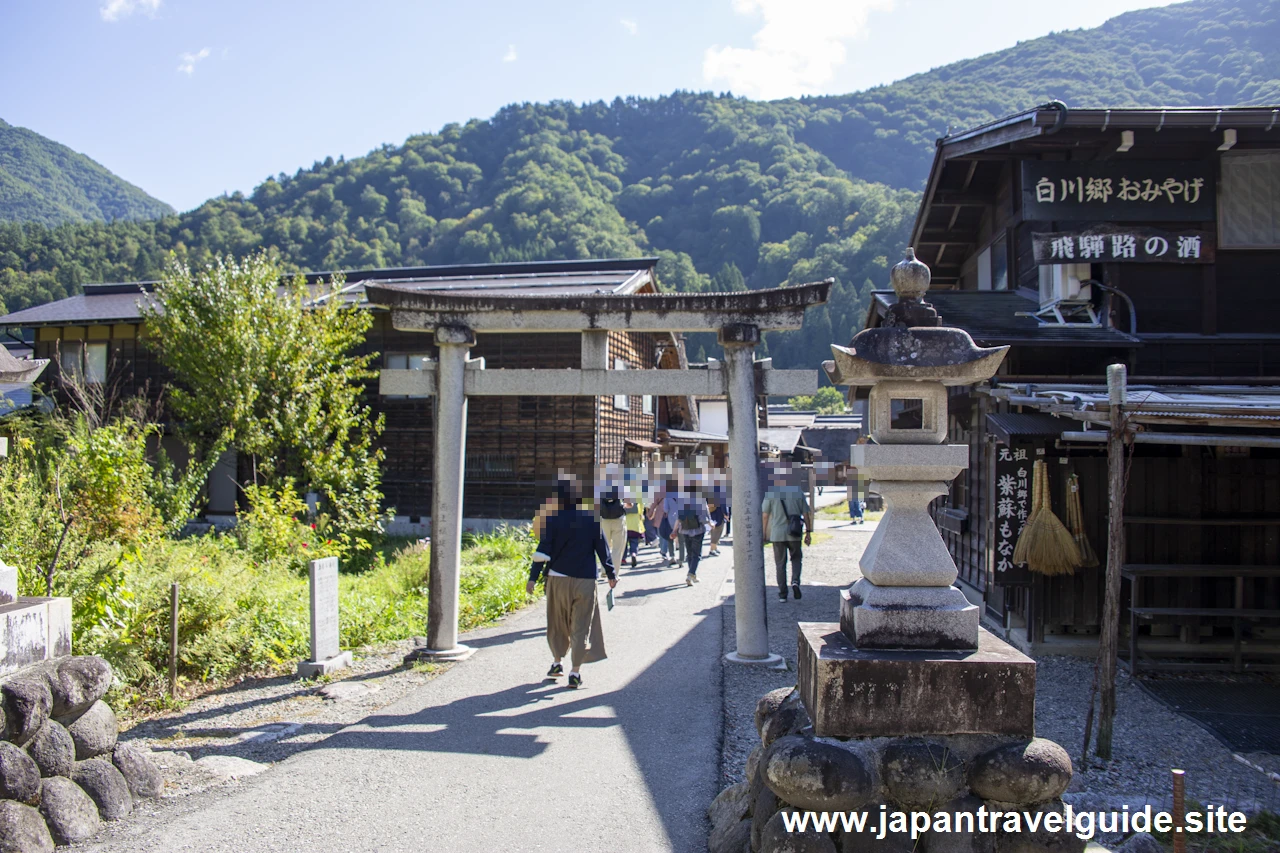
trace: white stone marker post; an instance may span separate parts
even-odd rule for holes
[[[753,325],[741,324],[722,328],[718,336],[725,353],[726,390],[728,399],[729,450],[732,510],[738,517],[733,536],[736,648],[724,657],[731,662],[771,666],[781,665],[782,657],[770,653],[766,616],[764,543],[760,520],[762,497],[759,478],[754,349],[760,338],[759,328]]]
[[[352,652],[340,650],[339,630],[338,557],[329,557],[309,562],[310,611],[310,660],[299,662],[297,666],[297,674],[302,677],[310,678],[328,674],[352,666]]]
[[[405,660],[462,660],[474,653],[474,649],[457,643],[459,606],[464,467],[467,413],[465,382],[468,350],[475,344],[475,334],[469,327],[440,325],[434,330],[438,349],[432,501],[431,542],[432,559],[428,585],[428,618],[426,646],[409,652]]]

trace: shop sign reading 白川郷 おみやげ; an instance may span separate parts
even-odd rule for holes
[[[1093,220],[1107,222],[1185,221],[1210,221],[1215,219],[1215,181],[1212,163],[1190,161],[1130,161],[1121,159],[1102,161],[1021,161],[1023,219],[1029,221]]]
[[[1152,263],[1207,264],[1214,261],[1216,247],[1213,233],[1194,229],[1165,230],[1146,226],[1091,224],[1077,230],[1031,233],[1036,264],[1103,263]]]

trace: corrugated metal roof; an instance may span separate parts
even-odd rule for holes
[[[665,431],[671,441],[682,442],[727,443],[729,438],[727,434],[718,434],[687,430],[673,429],[666,429]]]
[[[776,447],[780,453],[791,453],[799,442],[803,430],[799,428],[763,428],[758,430],[758,441],[771,447]]]
[[[986,415],[988,430],[1007,445],[1015,438],[1041,438],[1058,437],[1065,429],[1079,429],[1079,423],[1073,420],[1056,417],[1048,414],[1036,412],[1037,413],[994,413]]]

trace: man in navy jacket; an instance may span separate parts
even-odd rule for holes
[[[599,627],[596,592],[598,572],[596,564],[597,559],[604,568],[610,587],[617,586],[615,568],[596,514],[579,508],[576,484],[568,479],[557,482],[558,509],[546,518],[526,588],[532,593],[540,575],[546,570],[547,637],[554,659],[547,676],[555,678],[563,673],[562,658],[571,650],[570,688],[582,686],[581,663],[603,659],[603,637]]]

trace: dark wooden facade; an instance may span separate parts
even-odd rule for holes
[[[918,256],[932,267],[935,287],[928,296],[946,324],[967,329],[979,344],[1012,346],[994,386],[1103,381],[1107,364],[1127,363],[1132,383],[1274,385],[1280,376],[1280,235],[1270,244],[1235,248],[1219,245],[1211,263],[1091,262],[1087,277],[1101,284],[1090,294],[1099,324],[1042,324],[1028,316],[1042,307],[1040,266],[1034,254],[1032,234],[1068,231],[1079,223],[1031,218],[1023,212],[1022,162],[1109,163],[1128,157],[1154,163],[1194,164],[1214,177],[1217,207],[1234,202],[1222,180],[1222,159],[1243,152],[1280,152],[1280,127],[1273,127],[1275,111],[1270,107],[1254,110],[1035,110],[941,141],[912,239]],[[1246,577],[1242,599],[1228,566],[1280,566],[1280,451],[1267,448],[1234,449],[1141,444],[1134,451],[1126,503],[1127,563],[1208,566],[1209,574],[1149,579],[1143,586],[1143,607],[1280,609],[1280,578]],[[1004,444],[989,426],[988,416],[1027,411],[981,389],[951,397],[951,441],[970,445],[970,468],[935,505],[935,517],[957,564],[960,579],[985,605],[989,621],[1015,629],[1030,644],[1075,635],[1096,635],[1100,624],[1106,565],[1056,577],[997,572],[995,454]],[[1100,445],[1073,445],[1054,435],[1020,436],[1021,445],[1048,461],[1054,511],[1063,517],[1067,474],[1079,475],[1086,534],[1105,563],[1107,521],[1106,456]],[[1157,620],[1138,628],[1144,635],[1182,640],[1190,657],[1198,644],[1229,635],[1232,619],[1197,615]],[[1103,223],[1112,225],[1193,227],[1221,244],[1220,215],[1190,222]],[[1280,191],[1254,200],[1257,213],[1280,224]],[[1245,628],[1258,641],[1275,640],[1280,634],[1273,621]],[[867,325],[878,325],[893,295],[877,293]],[[1220,152],[1224,128],[1236,128],[1234,147]],[[1130,130],[1137,142],[1129,152],[1116,151]],[[1079,429],[1081,424],[1064,417],[1058,431]],[[1245,426],[1216,432],[1248,434]]]

